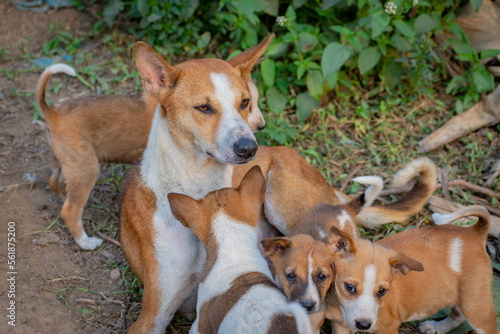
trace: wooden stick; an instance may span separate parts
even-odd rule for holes
[[[443,196],[446,200],[451,201],[452,201],[452,199],[449,191],[448,182],[448,174],[450,170],[450,168],[447,164],[441,171],[441,177],[443,193]]]
[[[359,169],[359,166],[356,166],[356,167],[347,177],[343,183],[339,190],[342,192],[343,192],[345,188],[346,188],[348,184],[354,176]]]

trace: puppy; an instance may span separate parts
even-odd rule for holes
[[[485,245],[489,227],[489,214],[484,208],[477,206],[462,209],[450,215],[432,215],[437,224],[445,224],[466,216],[476,216],[480,220],[473,226],[468,228],[451,225],[442,225],[408,230],[381,240],[376,243],[354,238],[333,227],[329,237],[329,247],[333,251],[336,274],[335,281],[335,290],[345,323],[354,331],[358,330],[381,333],[397,333],[401,322],[425,319],[446,306],[452,307],[452,315],[440,322],[429,321],[420,325],[419,330],[424,333],[446,333],[467,319],[477,333],[497,334],[496,319],[492,294],[492,277],[490,260],[485,249]]]
[[[103,240],[95,237],[88,237],[83,228],[81,217],[83,209],[90,193],[94,186],[100,171],[99,163],[133,163],[141,158],[146,147],[154,113],[158,104],[158,99],[147,93],[128,95],[90,96],[71,99],[55,110],[46,104],[45,95],[46,84],[52,75],[62,73],[75,76],[77,72],[71,67],[64,64],[54,64],[47,68],[40,77],[37,89],[37,100],[40,111],[47,124],[47,133],[48,141],[53,153],[53,173],[49,180],[49,185],[58,198],[64,199],[61,215],[78,245],[84,249],[92,250],[101,245]],[[258,105],[259,93],[249,73],[245,73],[244,79],[251,96],[247,121],[254,133],[266,125]],[[241,64],[249,52],[255,52],[252,47],[245,53],[236,56],[227,62],[233,65]]]
[[[143,306],[140,316],[130,329],[129,333],[163,333],[173,315],[179,308],[186,313],[194,310],[199,276],[205,261],[205,249],[192,230],[185,227],[172,215],[167,195],[172,192],[182,193],[195,198],[202,198],[210,191],[230,186],[233,166],[253,160],[258,148],[255,138],[247,122],[251,96],[245,79],[272,39],[268,38],[255,49],[243,53],[240,64],[233,65],[218,59],[202,59],[187,61],[173,67],[155,53],[153,49],[143,42],[138,42],[136,48],[136,64],[142,79],[145,90],[157,98],[159,105],[154,115],[148,142],[141,164],[136,166],[127,174],[128,184],[120,211],[120,235],[124,254],[132,270],[140,279],[144,286]]]
[[[191,228],[205,246],[207,259],[200,278],[197,307],[197,318],[191,328],[191,333],[311,333],[308,317],[304,309],[297,303],[288,304],[285,296],[273,282],[268,266],[257,247],[257,229],[259,214],[263,203],[265,182],[259,167],[254,167],[246,175],[237,189],[229,188],[213,191],[200,200],[196,200],[186,195],[170,193],[168,197],[173,215],[185,226]]]

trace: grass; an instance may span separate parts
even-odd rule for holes
[[[384,95],[379,92],[360,87],[355,89],[339,89],[329,95],[327,101],[301,125],[297,122],[293,108],[290,103],[283,113],[272,113],[267,111],[266,98],[262,97],[260,103],[268,124],[267,128],[257,136],[262,144],[276,144],[280,137],[288,145],[298,150],[334,187],[340,187],[355,168],[359,168],[357,175],[378,175],[389,181],[395,172],[412,159],[421,155],[417,150],[418,141],[439,127],[452,116],[455,105],[455,98],[444,94],[438,86],[421,96]],[[68,63],[76,68],[78,73],[77,79],[93,93],[108,94],[124,94],[138,92],[141,88],[140,78],[130,55],[135,38],[115,32],[105,35],[98,31],[72,33],[60,27],[51,27],[54,38],[44,44],[43,50],[37,54],[24,53],[20,58],[30,60],[40,57],[51,57],[58,60],[70,55]],[[449,180],[463,179],[476,184],[482,184],[483,178],[495,160],[500,157],[500,127],[496,126],[468,135],[442,148],[427,154],[439,167],[450,166]],[[99,231],[116,239],[118,235],[117,218],[118,212],[117,195],[121,190],[122,177],[131,167],[126,165],[107,165],[94,193],[106,199],[89,199],[92,219],[96,227],[91,233]],[[140,302],[142,298],[142,285],[136,276],[131,273],[128,266],[111,261],[107,264],[112,268],[120,268],[123,282],[128,290],[109,293],[105,295],[128,294],[126,303],[129,310],[131,304]],[[364,237],[375,241],[398,232],[407,228],[396,224],[386,224],[376,230],[360,229]],[[474,195],[484,197],[464,189],[453,188],[452,193],[453,200],[463,204],[474,204]],[[48,89],[56,94],[68,95],[64,90],[67,82],[73,78],[53,78]],[[40,71],[40,67],[32,66],[24,69],[0,69],[1,73],[11,80],[20,73]],[[431,212],[424,210],[410,221],[410,225],[429,224]],[[174,331],[184,332],[188,326],[184,318],[176,318],[173,323]],[[30,100],[35,92],[22,92],[13,88],[10,94]],[[85,319],[90,316],[101,306],[78,309]],[[63,294],[70,290],[66,288],[58,291],[48,290],[61,299],[70,310]],[[346,193],[353,194],[360,190],[358,185],[352,182],[347,185]],[[0,59],[11,59],[8,50],[0,49]],[[139,309],[135,307],[127,317],[127,321],[133,321]],[[55,225],[66,229],[57,219],[46,228],[46,232]],[[102,294],[85,288],[75,287],[80,291],[93,294]],[[500,191],[500,180],[491,187],[496,192]],[[40,112],[34,109],[34,120],[38,119]],[[495,199],[488,199],[493,206],[498,205]],[[385,200],[391,201],[394,197]]]

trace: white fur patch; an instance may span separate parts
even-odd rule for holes
[[[453,318],[449,316],[442,320],[438,321],[431,320],[421,323],[418,327],[419,332],[426,334],[445,334],[462,324],[465,318],[460,311],[460,317],[456,318]],[[477,333],[479,334],[480,332],[476,330]],[[412,320],[407,320],[410,321]]]
[[[360,176],[362,177],[357,177],[353,179],[353,181],[366,185],[370,185],[370,187],[369,188],[365,190],[364,195],[365,193],[365,206],[367,206],[371,205],[383,188],[383,179],[377,176]]]
[[[338,216],[340,227],[341,230],[345,229],[346,223],[352,224],[353,222],[350,216],[347,211],[343,210],[342,211],[341,215]]]
[[[75,238],[76,243],[83,249],[88,250],[93,250],[102,245],[103,241],[102,239],[94,237],[89,237],[84,230],[83,233],[81,237],[77,239]]]
[[[321,298],[317,287],[312,277],[314,268],[314,262],[310,253],[307,258],[308,262],[307,287],[303,297],[299,299],[302,301],[308,301],[315,302],[316,304],[315,309],[312,311],[315,312],[317,307],[318,309],[321,305]]]
[[[319,235],[321,239],[326,239],[328,235],[322,228],[318,226],[317,229]]]
[[[70,66],[65,64],[59,63],[58,64],[54,64],[46,68],[44,72],[50,72],[54,74],[59,73],[64,73],[71,76],[76,76],[76,71]]]
[[[451,245],[450,254],[450,266],[452,270],[458,273],[461,273],[462,257],[462,248],[463,244],[461,239],[459,238],[455,238],[452,243]]]
[[[380,306],[374,295],[374,292],[376,280],[376,267],[372,263],[365,267],[365,268],[362,292],[357,298],[345,301],[343,305],[341,306],[344,319],[347,325],[356,331],[359,331],[356,327],[356,321],[367,320],[371,322],[371,328],[375,327],[378,317],[378,311]]]
[[[453,221],[455,216],[452,212],[452,214],[445,214],[433,213],[432,215],[432,219],[436,225],[442,225],[447,224]]]
[[[210,78],[215,89],[215,95],[221,106],[221,118],[218,130],[216,136],[216,152],[212,152],[217,160],[227,163],[238,163],[238,158],[234,150],[234,145],[243,138],[246,138],[255,141],[255,138],[248,124],[237,111],[234,105],[236,101],[237,95],[226,76],[221,73],[211,73]]]

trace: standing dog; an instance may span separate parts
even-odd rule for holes
[[[45,89],[50,76],[60,73],[76,76],[75,70],[66,64],[54,64],[47,68],[40,77],[37,89],[37,100],[40,111],[47,124],[47,137],[52,150],[54,159],[53,173],[49,180],[49,185],[58,198],[65,197],[61,215],[78,245],[84,249],[92,250],[101,245],[103,240],[95,237],[88,237],[84,230],[81,218],[83,209],[100,171],[99,162],[124,163],[133,163],[141,158],[146,147],[154,113],[158,104],[158,99],[147,93],[130,95],[90,96],[71,99],[55,110],[46,104]],[[244,78],[251,96],[247,121],[254,133],[266,126],[258,105],[259,93],[248,71]],[[232,58],[228,62],[235,66],[242,63],[247,55],[243,53]],[[246,52],[252,52],[253,47]]]
[[[233,165],[246,163],[255,157],[258,147],[253,134],[247,123],[251,95],[245,80],[255,64],[270,43],[269,38],[256,48],[249,49],[240,56],[241,63],[233,64],[217,59],[203,59],[188,61],[173,67],[157,55],[152,48],[140,41],[136,45],[136,62],[145,90],[157,98],[160,103],[155,113],[148,142],[141,165],[131,170],[120,213],[121,228],[120,233],[124,253],[132,270],[144,284],[143,307],[140,316],[130,329],[130,333],[163,333],[174,314],[185,300],[184,312],[194,310],[199,275],[205,261],[205,249],[192,230],[185,227],[172,215],[167,196],[171,192],[181,193],[199,199],[215,189],[231,186]]]
[[[265,181],[259,167],[254,167],[246,175],[237,189],[229,188],[213,191],[199,201],[185,195],[170,193],[168,197],[173,215],[185,226],[191,228],[205,246],[207,258],[200,280],[197,305],[197,318],[191,328],[190,333],[214,334],[219,333],[312,333],[308,317],[305,310],[297,303],[288,303],[284,294],[272,280],[269,268],[257,246],[257,227],[264,196]]]
[[[452,313],[447,319],[437,322],[431,320],[420,325],[419,330],[423,333],[434,333],[443,334],[458,326],[466,319],[478,334],[497,334],[496,319],[492,294],[492,273],[490,260],[485,249],[489,226],[489,214],[482,206],[471,206],[448,215],[433,214],[433,218],[439,226],[412,229],[394,235],[374,243],[360,239],[355,239],[333,227],[329,239],[329,246],[334,253],[334,260],[336,272],[335,285],[338,301],[345,322],[354,332],[358,330],[381,333],[397,334],[401,322],[425,319],[446,306],[452,307]],[[466,216],[475,216],[480,219],[474,226],[467,228],[451,225],[442,225]]]

